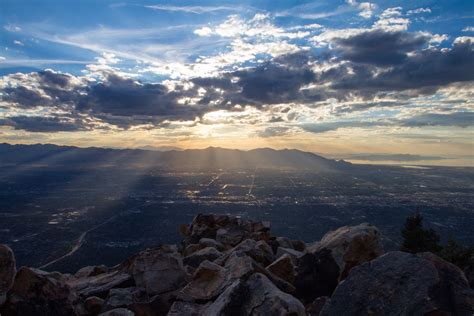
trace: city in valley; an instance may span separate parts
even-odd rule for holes
[[[385,249],[399,249],[401,239],[400,230],[407,216],[420,212],[424,217],[426,225],[438,231],[443,239],[454,238],[466,244],[474,243],[473,188],[474,169],[465,167],[435,167],[352,165],[342,162],[341,171],[316,171],[292,168],[274,169],[262,167],[247,169],[238,168],[197,170],[181,170],[152,166],[133,168],[112,165],[99,167],[56,163],[46,167],[38,163],[3,166],[1,171],[0,192],[0,239],[13,247],[19,264],[40,267],[49,270],[72,272],[85,265],[103,264],[115,265],[141,249],[163,243],[174,243],[181,239],[177,228],[179,224],[190,222],[197,213],[233,214],[252,219],[270,221],[274,232],[308,242],[320,239],[327,231],[341,226],[369,222],[380,228],[384,236]],[[274,155],[280,155],[283,151],[274,151]],[[94,165],[99,162],[88,158]]]

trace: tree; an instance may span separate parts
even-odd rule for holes
[[[466,247],[460,244],[456,240],[450,239],[440,252],[439,254],[443,259],[452,263],[456,265],[462,269],[466,268],[468,265],[472,264],[472,260],[474,260],[473,255],[474,257],[474,247]]]
[[[423,226],[423,218],[418,212],[416,214],[407,218],[404,226],[401,231],[403,239],[403,243],[401,249],[403,251],[413,253],[424,252],[429,251],[427,252],[438,253],[441,249],[439,243],[440,239],[439,235],[432,229],[425,229]]]

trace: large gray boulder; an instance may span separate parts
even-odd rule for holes
[[[291,295],[281,291],[264,275],[260,273],[256,273],[250,277],[246,283],[247,284],[248,292],[247,300],[243,302],[242,307],[243,312],[242,315],[306,315],[304,306],[300,301]]]
[[[105,298],[108,294],[111,289],[116,288],[129,287],[134,285],[134,281],[131,275],[123,271],[117,270],[112,270],[108,272],[81,278],[74,278],[67,280],[68,285],[76,291],[82,297],[97,296],[101,298]]]
[[[295,271],[295,266],[294,266],[292,258],[287,254],[285,254],[273,262],[273,263],[266,267],[266,270],[276,276],[290,283],[294,282],[296,272]]]
[[[339,267],[332,256],[330,250],[324,248],[314,254],[308,253],[299,258],[296,273],[295,279],[293,283],[296,289],[296,293],[295,296],[302,300],[306,304],[310,303],[315,299],[322,296],[331,296],[331,295],[338,284],[339,272]]]
[[[339,228],[324,235],[321,241],[308,248],[308,252],[315,253],[325,248],[331,250],[332,255],[339,266],[340,270],[340,280],[344,279],[352,268],[364,262],[369,261],[380,256],[384,253],[382,243],[382,236],[378,229],[374,226],[363,222],[362,224],[354,226],[344,226]]]
[[[352,269],[347,278],[339,284],[331,298],[330,302],[323,308],[321,315],[449,315],[472,315],[474,311],[474,296],[462,271],[455,266],[430,253],[426,253],[415,255],[397,251],[388,253],[375,260],[362,264]]]
[[[16,271],[16,263],[14,255],[12,250],[7,246],[3,244],[0,244],[0,306],[5,302],[6,298],[6,294],[13,284],[14,279]]]
[[[135,316],[135,313],[125,308],[118,308],[99,314],[99,316]]]
[[[181,293],[197,301],[205,301],[210,300],[218,296],[224,289],[228,283],[227,273],[226,269],[216,264],[209,261],[203,261],[193,276],[192,281],[185,286],[181,291]]]
[[[184,270],[182,260],[182,256],[172,248],[164,246],[154,248],[145,250],[132,257],[125,265],[126,267],[122,269],[131,274],[137,287],[144,288],[150,296],[179,289],[185,284],[187,276]]]
[[[213,261],[223,255],[220,251],[213,247],[207,247],[195,252],[188,256],[183,259],[183,263],[184,265],[188,265],[192,267],[197,268],[201,263],[202,262],[206,260],[211,261]]]
[[[211,304],[203,310],[203,315],[218,315],[222,316],[241,315],[305,315],[305,309],[302,303],[291,295],[281,291],[264,275],[260,273],[255,273],[246,281],[240,280],[236,280]]]
[[[49,273],[41,270],[25,267],[21,267],[16,274],[13,285],[8,293],[6,302],[0,310],[0,315],[28,315],[43,316],[78,315],[81,308],[77,295],[66,283],[65,278],[59,273]]]

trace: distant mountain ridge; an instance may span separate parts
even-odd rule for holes
[[[91,147],[85,148],[47,144],[21,145],[14,145],[3,143],[0,147],[0,166],[27,164],[46,166],[62,165],[91,167],[110,166],[139,167],[153,166],[174,169],[236,169],[271,168],[321,171],[339,171],[351,165],[347,162],[331,160],[315,154],[294,149],[277,150],[269,148],[259,148],[246,151],[235,149],[228,149],[216,147],[210,147],[203,149],[195,149],[158,151],[138,149],[115,149]]]

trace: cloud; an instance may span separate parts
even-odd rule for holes
[[[16,45],[20,46],[24,46],[24,43],[18,40],[15,40],[12,42]]]
[[[211,36],[213,33],[212,29],[208,27],[204,27],[194,30],[194,34],[205,37],[207,36]]]
[[[20,32],[22,30],[21,27],[18,26],[13,24],[8,24],[4,26],[4,29],[10,32]]]
[[[285,127],[280,127],[282,126],[278,127],[268,127],[263,130],[257,132],[257,136],[259,137],[266,138],[280,136],[287,134],[290,129],[291,128]]]
[[[204,27],[196,30],[193,32],[200,36],[206,36],[215,35],[230,38],[250,38],[302,38],[311,34],[307,31],[302,31],[298,29],[285,29],[274,25],[269,14],[257,13],[251,19],[245,20],[237,15],[230,15],[224,22],[213,27]]]
[[[426,13],[430,13],[432,12],[430,8],[416,8],[418,9],[409,10],[407,11],[407,15],[421,14]]]
[[[147,8],[164,11],[177,12],[197,14],[210,13],[221,11],[240,11],[244,10],[244,7],[236,6],[223,6],[225,5],[219,6],[185,6],[163,5],[150,5],[145,7]]]
[[[465,32],[474,32],[474,26],[470,26],[463,28],[462,31]]]
[[[454,112],[449,114],[427,113],[421,114],[405,119],[400,122],[402,126],[415,127],[438,126],[454,126],[464,128],[474,126],[474,112]]]
[[[408,58],[407,53],[411,52],[420,48],[425,45],[428,40],[426,36],[414,33],[398,32],[387,32],[382,30],[376,29],[346,38],[337,38],[334,40],[335,48],[341,54],[344,59],[352,61],[372,64],[377,65],[389,65],[400,64]]]
[[[365,128],[377,126],[382,126],[387,124],[383,122],[372,122],[368,121],[364,122],[354,121],[337,121],[335,122],[328,122],[312,123],[308,123],[300,124],[299,127],[305,131],[313,133],[324,133],[329,131],[333,131],[337,130],[341,128]]]
[[[474,73],[469,70],[474,68],[474,44],[469,40],[454,42],[453,47],[444,49],[432,48],[418,51],[404,57],[402,51],[407,43],[403,41],[400,49],[393,49],[399,53],[388,53],[391,58],[387,59],[381,57],[373,56],[375,65],[391,62],[391,67],[379,72],[370,64],[370,60],[365,59],[364,50],[352,52],[350,56],[358,57],[353,65],[344,64],[321,75],[331,80],[331,87],[336,90],[348,93],[353,92],[362,96],[372,96],[384,91],[393,91],[410,90],[417,91],[417,94],[432,94],[441,87],[457,82],[465,82],[474,80]]]
[[[89,130],[91,127],[86,126],[82,120],[76,118],[64,117],[55,117],[33,116],[15,116],[13,117],[8,117],[0,120],[0,126],[8,126],[12,127],[17,130],[23,130],[31,132],[65,132],[80,131]]]
[[[359,15],[360,16],[366,19],[367,19],[371,18],[374,14],[374,12],[378,7],[376,4],[368,2],[359,2],[355,0],[346,0],[347,3],[353,7],[358,9],[360,10]]]

